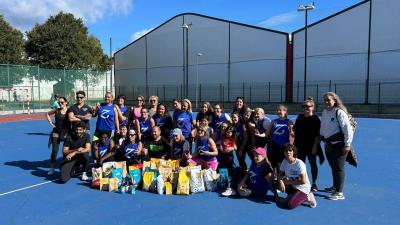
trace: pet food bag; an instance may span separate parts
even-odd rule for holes
[[[157,168],[161,165],[160,164],[161,159],[156,158],[152,158],[150,159],[151,165],[151,169],[159,169]]]
[[[143,164],[134,164],[130,166],[129,165],[129,170],[142,169],[143,168]]]
[[[100,178],[100,184],[99,189],[100,191],[104,190],[102,191],[107,191],[109,188],[109,178]]]
[[[144,172],[143,179],[143,190],[148,191],[150,191],[154,188],[152,188],[154,181],[154,172]]]
[[[131,179],[132,186],[133,185],[136,187],[138,187],[141,181],[141,173],[140,169],[136,169],[134,170],[129,170],[129,174]]]
[[[192,193],[204,192],[205,190],[204,182],[201,171],[201,166],[190,167],[190,189]]]
[[[164,194],[164,190],[165,184],[164,179],[162,175],[158,175],[157,180],[157,190],[158,194],[162,195]]]
[[[117,167],[117,163],[115,162],[105,162],[104,164],[103,162],[102,169],[103,173],[103,177],[110,177],[111,175],[111,171],[115,168]]]
[[[204,182],[206,190],[209,191],[216,191],[217,187],[217,182],[216,175],[217,175],[215,171],[211,169],[207,169],[202,171],[203,177]]]
[[[177,190],[177,194],[180,195],[189,195],[190,191],[190,177],[189,173],[183,172],[179,172],[178,183]]]
[[[172,168],[169,166],[163,166],[161,165],[158,170],[158,173],[163,176],[164,180],[165,181],[169,179],[171,179],[172,175]]]
[[[116,168],[121,168],[122,170],[122,176],[124,179],[127,175],[127,169],[126,162],[124,161],[120,161],[122,162],[117,162],[116,164]]]
[[[148,171],[150,171],[151,166],[151,162],[149,161],[144,161],[143,163],[142,172],[143,174]]]
[[[165,187],[165,194],[168,195],[172,195],[172,184],[170,182],[166,182],[164,183]]]
[[[102,178],[102,172],[103,172],[101,167],[97,168],[92,168],[92,181],[97,180],[101,178]]]
[[[119,178],[109,178],[109,186],[108,191],[110,192],[114,192],[118,190],[118,185],[119,187],[120,181],[117,179]]]

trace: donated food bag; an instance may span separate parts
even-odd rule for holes
[[[189,195],[190,191],[190,177],[189,173],[183,172],[179,172],[178,183],[177,190],[177,194],[180,195]]]
[[[141,173],[140,169],[136,169],[134,170],[129,170],[129,174],[131,179],[132,186],[133,185],[136,187],[138,187],[141,181]]]
[[[165,185],[163,176],[162,175],[158,175],[157,180],[157,190],[158,194],[163,195],[164,193],[164,189]]]
[[[111,175],[111,171],[115,168],[117,167],[117,163],[115,162],[107,162],[103,163],[102,167],[103,173],[103,177],[110,177]]]
[[[159,169],[157,168],[161,165],[160,164],[161,159],[156,158],[152,158],[150,159],[151,165],[151,169]]]
[[[207,169],[202,171],[203,175],[204,182],[206,190],[209,191],[216,191],[217,187],[217,178],[216,180],[217,175],[215,171],[211,169]]]
[[[153,188],[154,184],[154,172],[152,171],[148,172],[145,172],[143,176],[143,190],[147,191],[151,191],[155,189]]]
[[[165,166],[161,165],[158,170],[158,172],[163,178],[165,182],[167,179],[171,179],[172,177],[172,168],[169,166]]]
[[[107,191],[109,188],[109,178],[100,178],[100,184],[99,189],[100,191],[104,190],[102,191]]]
[[[190,189],[192,193],[204,192],[205,190],[204,182],[201,171],[201,166],[190,167]]]
[[[97,180],[101,178],[102,178],[102,172],[103,172],[101,167],[97,168],[92,168],[92,180],[95,181],[93,180]]]
[[[122,168],[116,168],[112,170],[111,174],[111,178],[117,178],[118,180],[118,187],[120,187],[123,179],[122,170]]]
[[[165,194],[168,195],[172,195],[172,184],[170,182],[166,182],[164,183],[165,187]]]
[[[118,190],[118,185],[119,187],[120,181],[117,179],[119,178],[109,178],[109,186],[108,191],[110,192],[114,192]]]
[[[122,162],[117,162],[116,164],[116,168],[121,168],[122,170],[122,176],[124,179],[127,175],[127,169],[126,162],[124,161],[120,161]]]

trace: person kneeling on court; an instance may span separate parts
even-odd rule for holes
[[[243,178],[241,182],[239,183],[238,188],[239,195],[243,197],[256,196],[263,196],[267,194],[268,190],[272,190],[276,198],[277,196],[276,190],[273,185],[273,172],[272,167],[267,158],[267,153],[265,149],[260,147],[253,151],[254,157],[254,161],[251,165],[247,174]]]
[[[115,147],[114,141],[110,139],[107,133],[108,132],[100,132],[100,136],[99,140],[94,142],[92,155],[93,155],[95,162],[98,166],[102,166],[103,162],[108,162],[115,161],[114,154],[115,156],[114,145]]]
[[[311,187],[304,162],[297,158],[297,148],[292,144],[288,143],[284,145],[284,152],[285,158],[282,162],[280,166],[280,171],[278,174],[278,180],[279,190],[287,193],[287,197],[281,202],[277,197],[278,203],[283,203],[287,208],[291,209],[295,208],[308,200],[310,208],[315,208],[317,205],[317,203],[312,192],[311,191]]]
[[[68,136],[63,146],[63,161],[61,165],[61,175],[60,179],[62,183],[66,183],[70,179],[73,172],[77,172],[78,170],[83,171],[81,179],[85,181],[89,179],[86,174],[89,158],[89,152],[91,148],[90,140],[90,136],[85,131],[85,124],[82,122],[77,122],[75,129],[75,134]]]

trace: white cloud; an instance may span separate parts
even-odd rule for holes
[[[291,12],[285,13],[271,17],[259,23],[260,26],[267,27],[272,27],[288,23],[291,23],[295,21],[300,15],[297,11],[293,11]]]
[[[58,14],[61,11],[71,13],[78,18],[82,18],[85,22],[94,23],[109,16],[118,15],[126,15],[133,9],[133,0],[1,0],[0,8],[0,12],[11,25],[23,31],[31,29],[35,23],[43,23],[49,16]]]
[[[131,37],[132,41],[134,41],[138,39],[143,36],[155,28],[151,28],[149,29],[145,29],[134,33]]]

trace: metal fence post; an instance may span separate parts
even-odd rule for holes
[[[268,85],[268,101],[270,104],[271,100],[271,82],[269,82]]]
[[[40,84],[41,81],[40,76],[40,71],[39,66],[38,64],[37,69],[38,85],[38,95],[39,105],[39,109],[41,109],[41,93],[40,89],[41,91]]]
[[[249,84],[249,93],[250,101],[250,105],[252,105],[252,86],[253,85]]]
[[[317,113],[318,109],[318,105],[319,91],[319,86],[317,82],[317,85],[316,90],[317,88],[316,99],[315,110]]]
[[[297,103],[299,103],[299,93],[300,85],[300,81],[297,81]]]
[[[381,82],[379,82],[378,87],[378,114],[381,114]]]

